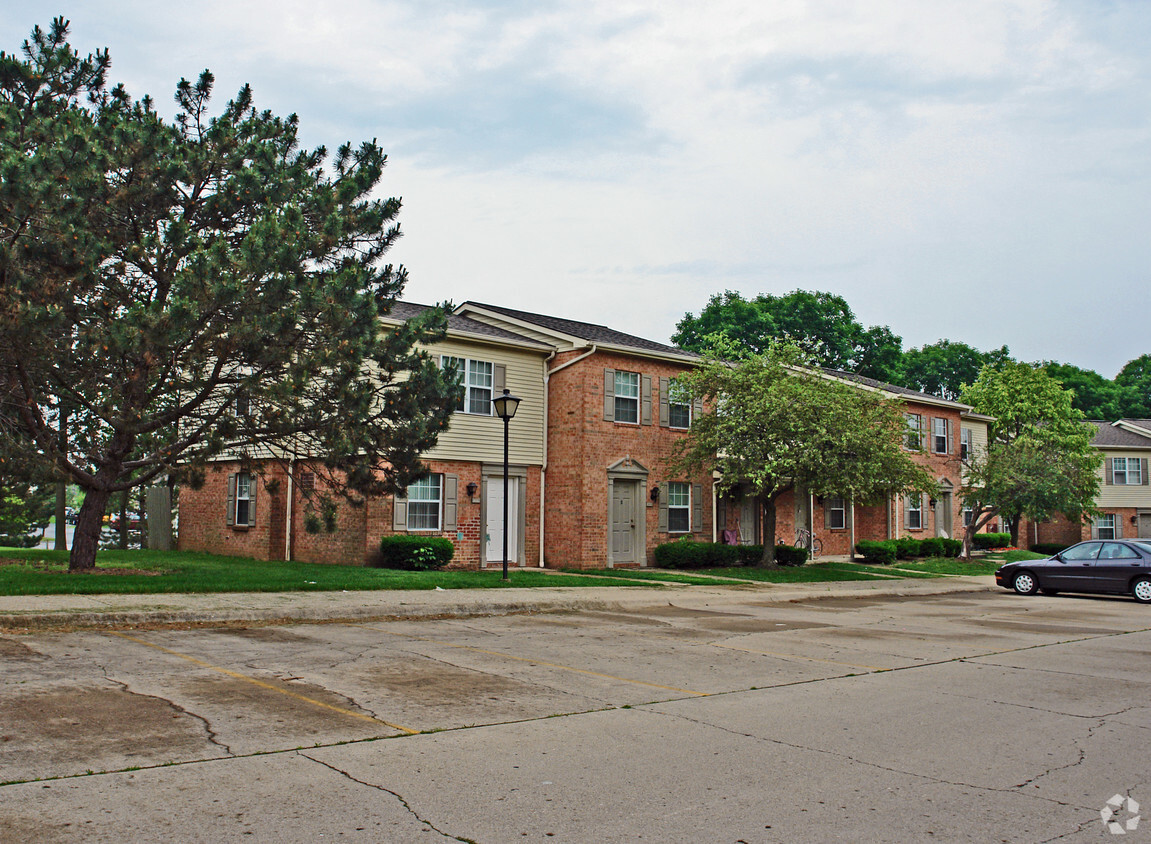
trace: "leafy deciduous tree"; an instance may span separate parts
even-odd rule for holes
[[[1018,542],[1018,521],[1021,516],[1042,521],[1059,512],[1074,519],[1091,510],[1099,488],[1098,470],[1103,455],[1091,445],[1096,430],[1073,405],[1073,395],[1039,367],[1010,361],[998,367],[986,366],[975,381],[963,390],[963,401],[972,405],[977,412],[992,416],[987,450],[970,456],[961,496],[973,514],[964,536],[964,555],[969,557],[974,534],[998,515],[1012,524],[1012,543]]]
[[[733,365],[712,359],[684,378],[695,395],[702,397],[709,410],[693,422],[671,465],[687,473],[716,469],[721,473],[720,490],[749,484],[764,504],[764,563],[774,563],[776,504],[781,495],[793,488],[864,503],[909,490],[934,491],[934,481],[902,448],[906,425],[900,403],[805,367],[798,348],[771,348],[768,353]]]
[[[906,350],[903,355],[900,385],[952,401],[957,401],[964,385],[973,383],[985,365],[999,365],[1011,358],[1007,347],[984,353],[967,344],[944,339],[932,344]]]

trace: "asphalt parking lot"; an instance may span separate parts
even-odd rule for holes
[[[1113,795],[1129,796],[1151,808],[1150,614],[1127,598],[1023,597],[995,592],[911,598],[859,597],[780,603],[754,592],[708,609],[671,596],[664,607],[443,620],[0,635],[0,837],[2,841],[268,840],[431,841],[1048,841],[1151,840],[1151,822],[1119,839],[1105,829],[1099,812]],[[1132,820],[1125,804],[1115,819]]]

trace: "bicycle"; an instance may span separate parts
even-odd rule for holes
[[[794,544],[795,548],[803,548],[808,550],[810,554],[810,558],[814,560],[822,553],[822,542],[809,531],[803,528],[797,528],[796,533],[796,538]]]

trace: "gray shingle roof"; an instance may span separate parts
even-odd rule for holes
[[[652,341],[612,329],[606,326],[527,312],[504,307],[476,302],[467,302],[466,304],[485,309],[550,330],[591,342],[603,343],[640,350],[687,357],[698,358],[697,354],[673,346]]]
[[[1098,429],[1092,443],[1097,447],[1130,448],[1151,448],[1151,437],[1141,435],[1116,426],[1111,422],[1093,420],[1092,424]],[[1125,420],[1145,428],[1151,429],[1151,420]]]
[[[518,334],[472,319],[454,314],[448,314],[448,330],[489,337],[502,340],[510,340],[547,350],[552,347],[537,340]],[[393,305],[388,316],[405,321],[427,310],[432,306],[397,300]]]
[[[824,368],[825,372],[833,376],[865,385],[869,387],[905,397],[922,399],[934,403],[944,402],[964,409],[969,406],[933,395],[913,390],[853,373]]]

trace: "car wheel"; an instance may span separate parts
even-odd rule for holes
[[[1031,572],[1024,571],[1015,575],[1012,582],[1013,587],[1016,592],[1023,595],[1033,595],[1038,591],[1039,587],[1038,581]],[[1151,580],[1148,584],[1151,585]]]
[[[1056,596],[1060,594],[1057,590],[1045,588],[1042,588],[1041,591],[1044,595],[1051,596]]]
[[[1134,582],[1132,589],[1132,594],[1137,601],[1143,603],[1151,603],[1151,578],[1141,577]]]

